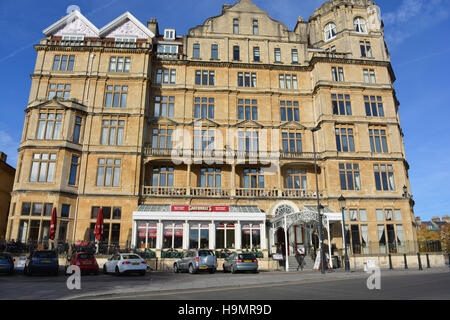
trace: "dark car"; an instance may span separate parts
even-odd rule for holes
[[[55,251],[45,250],[40,251],[35,251],[30,254],[25,263],[24,274],[32,276],[30,275],[37,273],[47,273],[52,274],[56,276],[58,275],[59,266],[58,257]]]
[[[95,258],[94,254],[85,252],[74,252],[70,258],[68,260],[66,266],[66,274],[67,272],[67,268],[71,265],[75,265],[79,267],[82,273],[91,273],[98,274],[99,271],[99,267]]]
[[[13,274],[14,272],[14,260],[10,254],[8,253],[0,253],[0,273],[4,273]]]
[[[224,272],[230,272],[235,273],[239,271],[251,271],[254,273],[258,273],[258,261],[256,257],[252,254],[248,253],[234,253],[225,259],[223,264],[223,268]]]

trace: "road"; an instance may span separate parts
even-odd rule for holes
[[[66,284],[67,278],[61,274],[57,277],[43,275],[30,277],[19,274],[12,276],[0,275],[0,299],[117,299],[182,300],[283,300],[340,299],[344,300],[363,299],[450,299],[450,268],[440,268],[420,271],[403,271],[399,270],[389,271],[381,271],[381,290],[368,290],[366,283],[369,275],[361,271],[349,273],[338,271],[324,276],[317,272],[286,273],[282,272],[262,272],[258,274],[225,274],[221,272],[214,274],[177,274],[166,272],[152,272],[143,277],[138,275],[125,276],[97,275],[82,276],[81,290],[69,290]]]

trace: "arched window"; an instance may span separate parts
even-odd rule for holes
[[[283,204],[277,207],[275,211],[275,216],[281,216],[287,214],[294,213],[295,209],[290,206],[286,204]]]
[[[362,18],[359,17],[354,19],[354,28],[357,33],[367,33],[366,21]]]
[[[331,22],[326,25],[324,30],[325,34],[325,41],[328,41],[334,38],[335,38],[336,34],[336,26],[335,24]]]

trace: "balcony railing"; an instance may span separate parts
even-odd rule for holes
[[[211,197],[230,197],[231,194],[230,189],[220,188],[211,188],[197,187],[193,187],[191,188],[190,189],[190,195],[196,197],[206,197],[204,196]]]
[[[236,196],[239,197],[264,198],[269,197],[271,198],[276,197],[278,197],[278,193],[279,194],[277,189],[272,189],[250,188],[237,188],[236,191]]]
[[[148,186],[144,186],[143,189],[143,195],[146,196],[186,196],[187,194],[187,188],[171,187],[164,187]]]
[[[287,198],[316,198],[317,196],[317,192],[312,190],[300,189],[283,189],[281,193],[281,196]],[[323,192],[319,189],[319,197],[323,197],[324,196]]]
[[[186,58],[186,56],[184,54],[180,53],[172,53],[160,52],[156,52],[154,56],[156,58],[154,59],[163,60],[185,60]]]
[[[296,152],[274,151],[249,151],[231,150],[209,149],[198,150],[196,149],[168,149],[154,148],[147,145],[144,149],[144,155],[148,157],[169,156],[176,155],[174,156],[182,157],[180,156],[195,158],[224,158],[251,159],[299,159],[310,160],[314,159],[314,152]],[[319,157],[319,153],[316,155]]]
[[[287,189],[253,188],[237,188],[233,189],[229,188],[218,188],[196,187],[162,187],[144,186],[141,194],[145,197],[149,196],[162,197],[170,196],[177,197],[207,197],[228,198],[232,197],[249,198],[277,198],[300,199],[314,199],[316,196],[316,191],[300,189]],[[324,198],[324,192],[319,190],[319,196]]]
[[[120,48],[145,49],[151,48],[151,43],[147,42],[125,42],[111,41],[107,41],[103,39],[98,39],[86,40],[88,39],[80,40],[73,40],[51,39],[43,39],[40,44],[43,45],[53,46],[76,47],[80,47],[84,46],[89,47],[97,47]]]

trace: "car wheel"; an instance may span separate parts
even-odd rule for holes
[[[121,274],[119,269],[117,265],[115,269],[115,274],[116,276],[120,276]]]
[[[179,269],[177,264],[174,264],[173,268],[174,272],[175,273],[179,273]]]
[[[254,269],[256,270],[253,270],[254,275],[255,274],[259,273],[258,269]]]
[[[234,266],[231,266],[231,271],[234,275],[237,271]]]
[[[106,263],[103,267],[103,274],[107,274],[107,270]]]
[[[210,274],[214,274],[216,272],[216,268],[213,268],[208,270]]]
[[[147,271],[141,271],[140,275],[143,276],[145,276],[146,272]]]
[[[195,272],[195,270],[192,264],[190,264],[189,267],[189,272],[190,274],[194,274]]]

